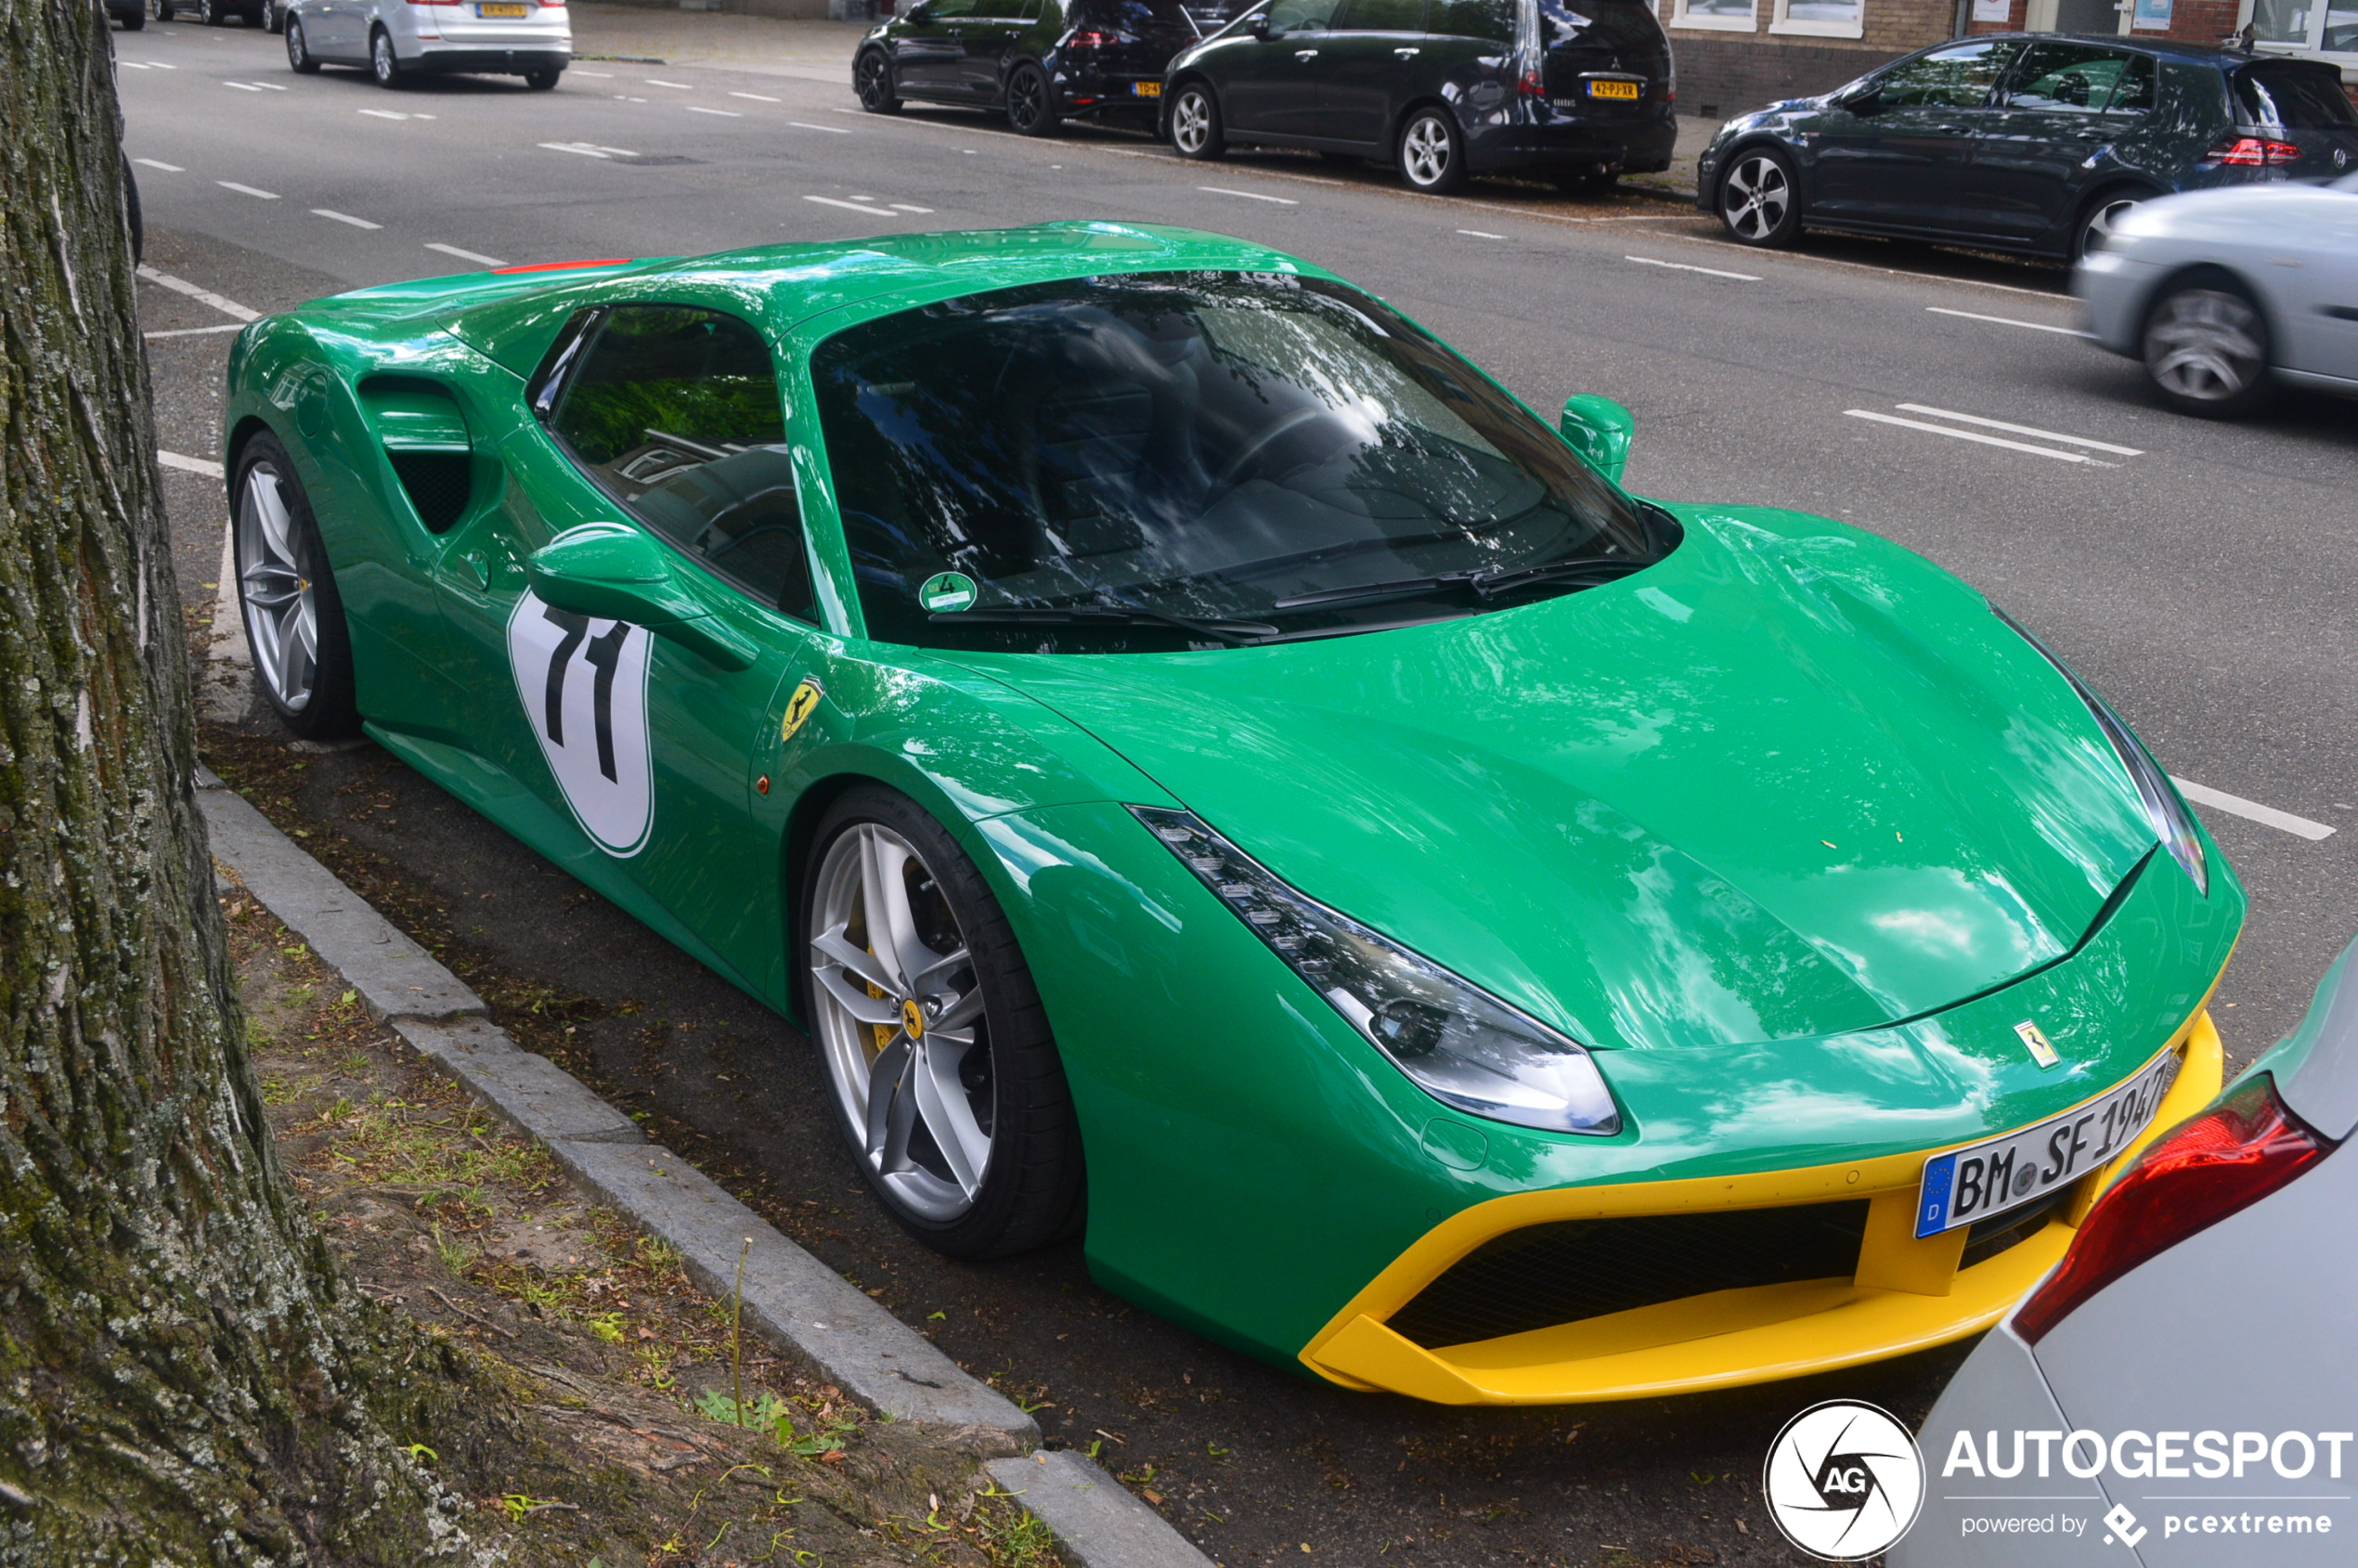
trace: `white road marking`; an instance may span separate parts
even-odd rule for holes
[[[2033,427],[2029,427],[1928,406],[1904,403],[1897,406],[1906,411],[1930,415],[2017,434],[2034,436],[2130,457],[2144,455],[2144,450]]]
[[[705,113],[708,115],[735,118],[743,116],[741,111],[733,111],[711,107],[692,105],[686,106],[689,111]]]
[[[1300,205],[1297,200],[1230,188],[1198,186],[1198,189],[1201,191],[1259,201],[1275,204]]]
[[[253,84],[263,90],[284,92],[290,90],[286,85],[266,82],[258,82]]]
[[[162,69],[169,71],[177,70],[176,66],[160,61],[149,61],[145,64],[152,69]]]
[[[197,300],[243,322],[248,322],[259,318],[260,313],[186,280],[162,272],[149,266],[141,265],[136,267],[137,276],[157,285]]]
[[[936,211],[930,208],[901,202],[887,203],[895,210],[920,214],[931,214]]]
[[[582,76],[602,79],[612,79],[615,73],[586,70],[577,66],[571,67],[575,74]]]
[[[248,91],[258,91],[262,90],[259,86],[240,82],[231,81],[224,81],[221,84],[234,89]]]
[[[799,122],[788,122],[789,125],[797,128],[811,129],[828,134],[849,135],[854,134],[847,128]]]
[[[380,224],[330,209],[311,209],[314,214],[362,229],[376,230],[383,227]]]
[[[356,111],[362,115],[395,121],[406,121],[412,117],[407,113],[378,109],[362,109]]]
[[[2089,339],[2094,338],[2094,334],[2086,330],[1941,307],[1926,306],[1927,312],[1941,315]]]
[[[149,158],[137,158],[133,161],[138,164],[165,172],[177,173],[186,171],[182,166],[175,165]]]
[[[677,90],[693,90],[691,84],[683,84],[659,79],[641,79],[648,84]]]
[[[505,261],[440,242],[427,242],[423,248],[488,267],[500,267],[510,265]]]
[[[1501,234],[1465,228],[1459,228],[1456,232],[1461,235],[1490,240],[1502,240],[1507,237]]]
[[[242,330],[242,323],[227,323],[198,328],[173,330],[143,332],[143,338],[151,340],[197,335],[205,335]]]
[[[118,63],[126,68],[143,70],[150,68],[147,63],[124,60]]]
[[[774,104],[783,101],[777,97],[748,92],[732,90],[727,95],[738,98]]]
[[[890,218],[900,215],[887,209],[861,204],[853,201],[823,196],[806,194],[803,199],[810,201],[861,213],[873,216]]]
[[[615,157],[634,157],[641,156],[638,152],[603,144],[581,144],[596,150]]]
[[[1760,276],[1672,262],[1644,256],[1626,255],[1625,260],[1635,263],[1670,269],[1686,271],[1742,281],[1758,281],[1763,279]]]
[[[543,142],[536,145],[543,149],[590,157],[602,161],[608,159],[609,153],[592,147],[576,144]]]
[[[1924,421],[1905,419],[1874,411],[1855,408],[1844,410],[1846,416],[1936,434],[1950,437],[2076,463],[2086,463],[2092,460],[2083,454],[2061,451]]]
[[[2209,806],[2313,841],[2321,840],[2334,834],[2336,828],[2171,775],[2171,781],[2188,800],[2196,804]]]
[[[267,200],[280,200],[278,194],[236,182],[224,180],[217,180],[215,185],[259,199]]]
[[[159,450],[156,455],[159,464],[163,467],[193,473],[217,478],[224,475],[223,465],[217,461],[188,456],[165,450]]]

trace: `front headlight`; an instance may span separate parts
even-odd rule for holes
[[[1610,1091],[1587,1050],[1413,952],[1290,888],[1190,812],[1132,805],[1129,809],[1268,946],[1421,1089],[1445,1105],[1484,1118],[1555,1132],[1609,1135],[1620,1131],[1620,1116]]]
[[[1992,612],[2048,660],[2079,694],[2129,771],[2145,811],[2162,845],[2206,897],[2208,890],[2207,858],[2192,817],[2161,766],[2111,706],[2056,654],[1994,603]]]

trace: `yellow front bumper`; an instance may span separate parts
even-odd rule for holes
[[[1970,1268],[1960,1269],[1967,1231],[1920,1239],[1912,1234],[1919,1182],[1925,1160],[1953,1146],[1851,1163],[1732,1177],[1556,1189],[1501,1197],[1461,1212],[1431,1230],[1349,1302],[1299,1354],[1313,1370],[1341,1385],[1450,1404],[1540,1404],[1630,1399],[1792,1378],[1899,1355],[1963,1338],[1995,1324],[2060,1258],[2101,1188],[2157,1134],[2197,1111],[2221,1091],[2223,1063],[2220,1038],[2207,1010],[2198,1010],[2170,1042],[2183,1065],[2148,1130],[2111,1162],[2082,1178],[2073,1198],[2041,1232]],[[1722,1210],[1756,1210],[1863,1198],[1871,1201],[1856,1276],[1728,1289],[1471,1343],[1427,1349],[1394,1331],[1385,1322],[1461,1259],[1493,1238],[1535,1225]]]

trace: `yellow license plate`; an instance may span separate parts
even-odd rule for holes
[[[484,4],[478,6],[478,15],[482,18],[523,18],[530,15],[530,6],[519,4]]]
[[[1592,80],[1587,83],[1588,96],[1594,98],[1635,101],[1641,96],[1639,84],[1626,81]]]
[[[1158,82],[1141,81],[1133,84],[1133,95],[1143,97],[1160,97],[1161,84]]]

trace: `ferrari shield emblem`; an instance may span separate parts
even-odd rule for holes
[[[791,740],[815,711],[823,694],[823,689],[816,680],[805,680],[799,683],[792,693],[785,707],[781,728],[781,743]]]
[[[2015,1025],[2015,1030],[2035,1062],[2042,1069],[2052,1068],[2059,1063],[2060,1057],[2051,1043],[2034,1021],[2025,1020]]]

